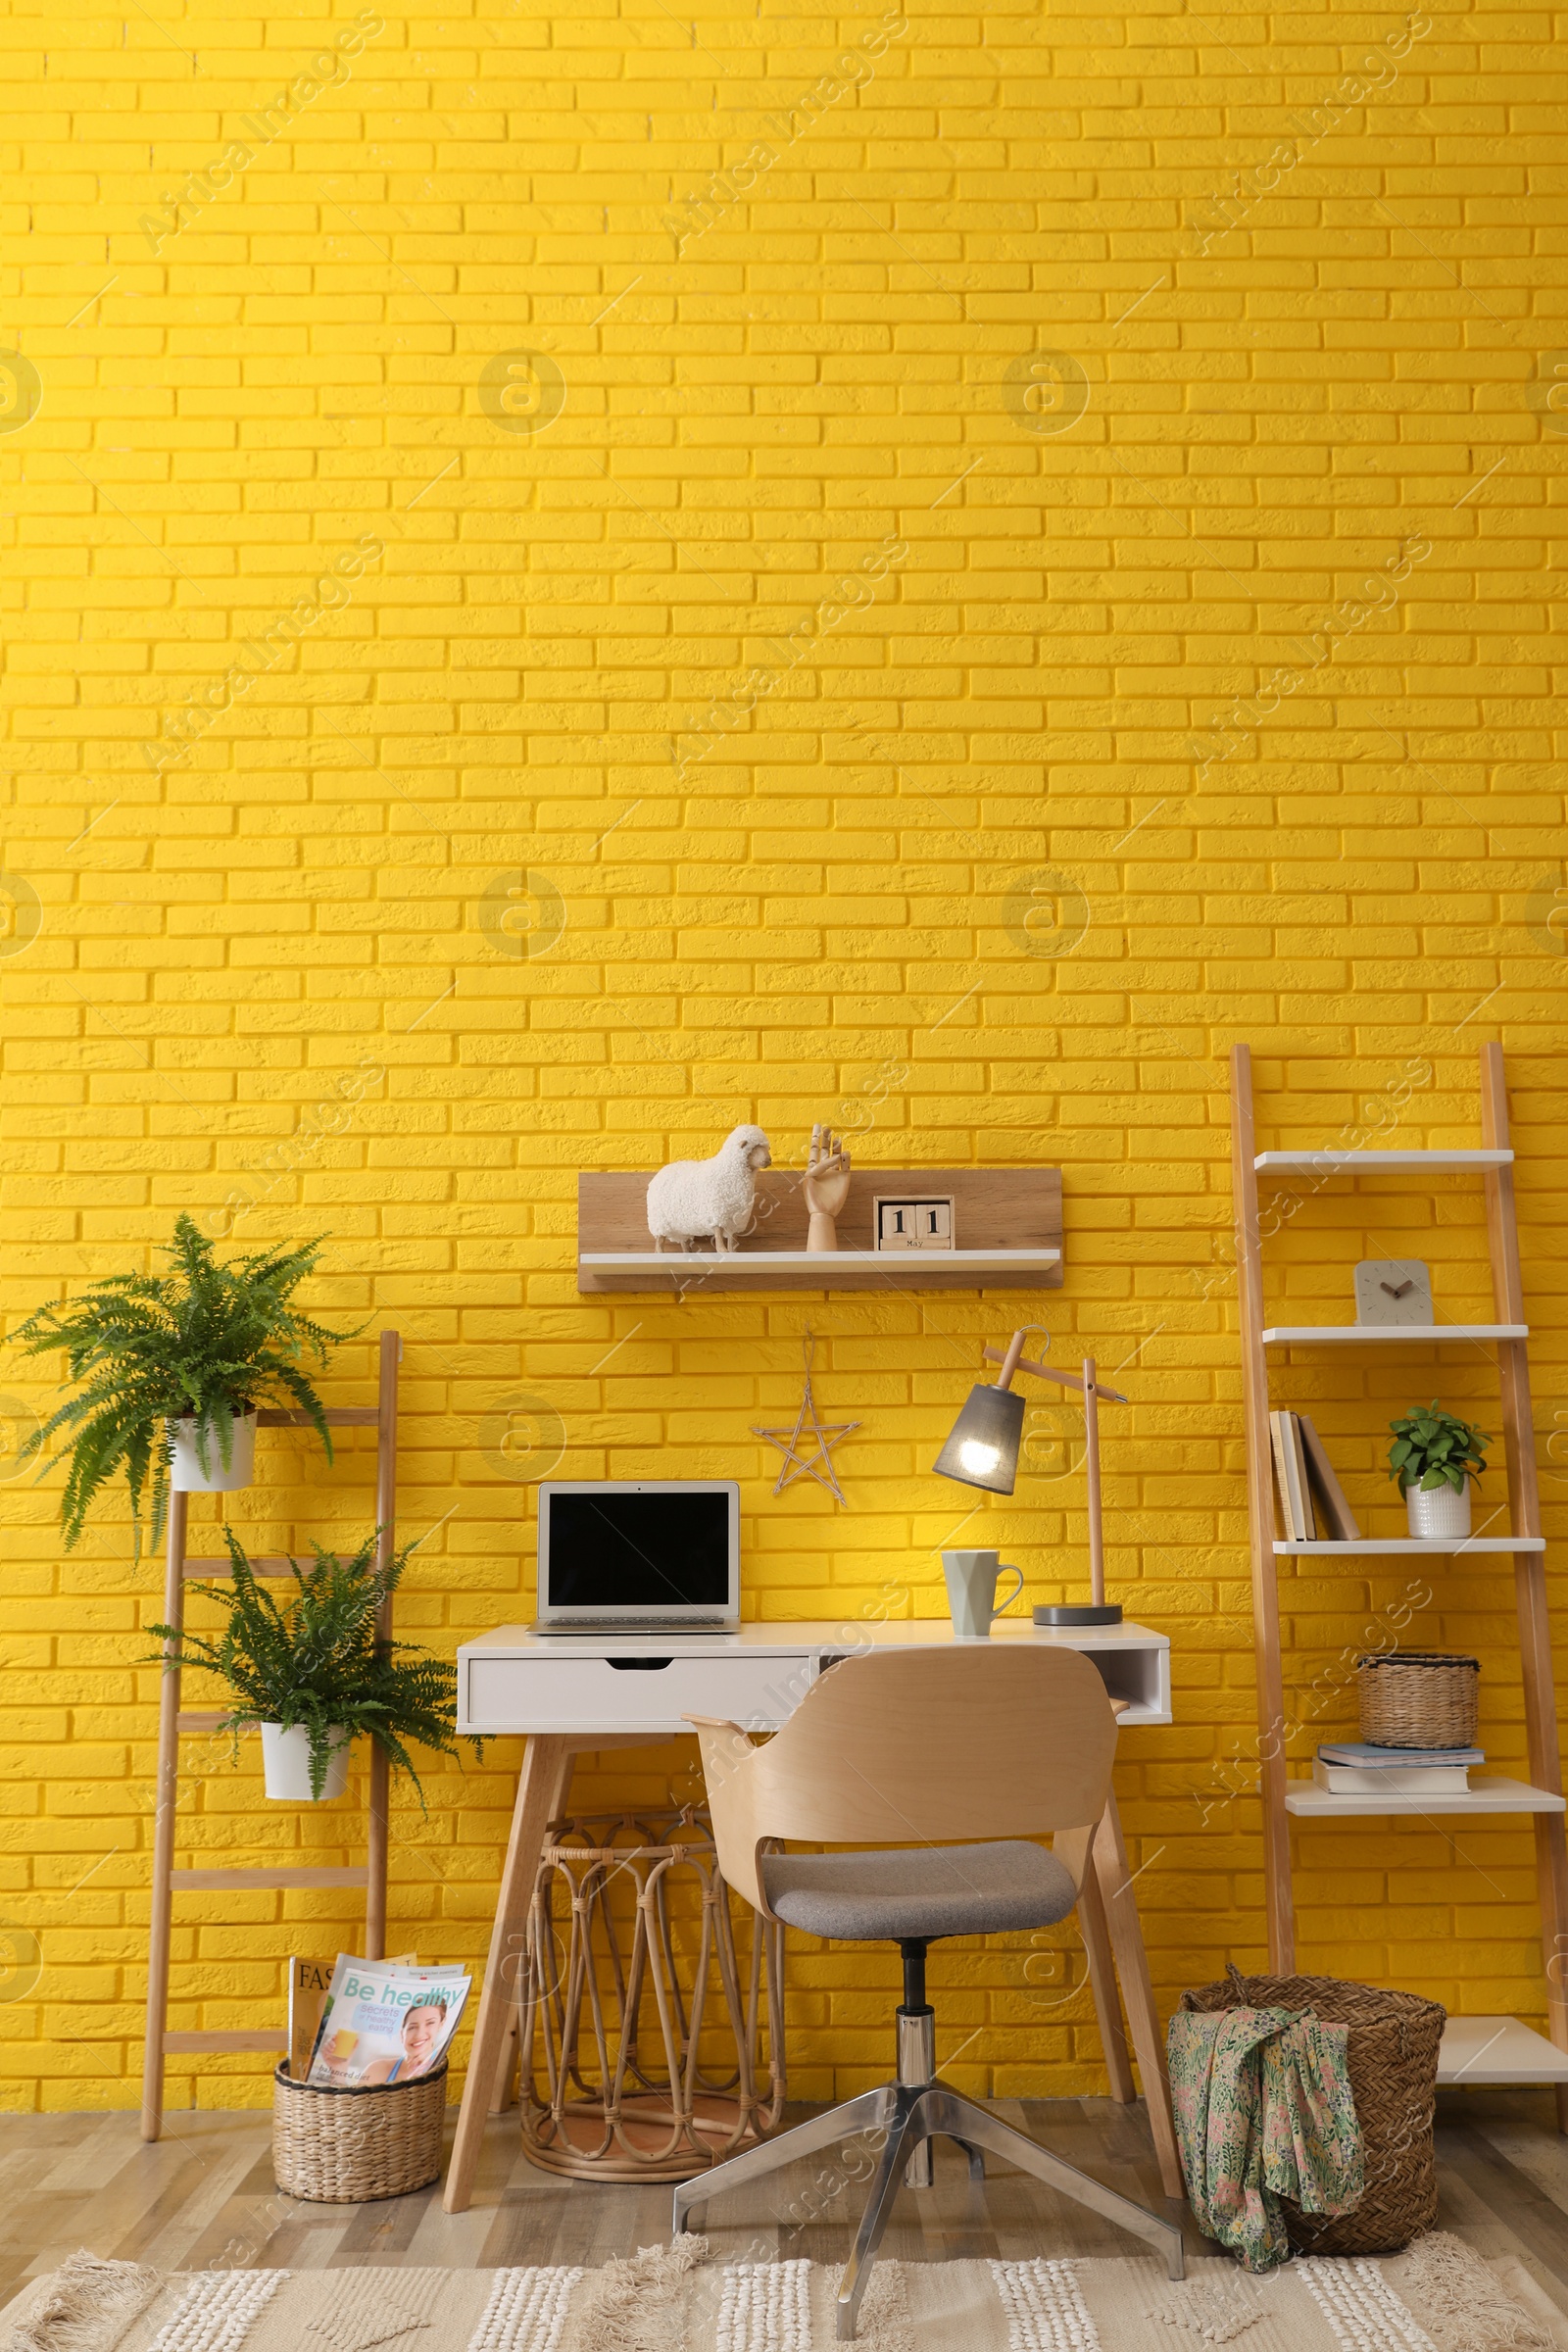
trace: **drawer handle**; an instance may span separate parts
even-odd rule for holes
[[[671,1657],[651,1656],[647,1657],[616,1657],[606,1660],[613,1671],[652,1672],[667,1669],[673,1662]]]

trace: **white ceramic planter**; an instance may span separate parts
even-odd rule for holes
[[[1446,1484],[1426,1493],[1415,1487],[1406,1490],[1407,1517],[1410,1536],[1415,1539],[1465,1539],[1471,1535],[1471,1497],[1469,1480],[1458,1494]]]
[[[310,1775],[310,1736],[304,1725],[285,1729],[275,1723],[261,1724],[266,1794],[269,1799],[299,1802],[313,1802]],[[333,1732],[334,1742],[324,1781],[321,1802],[343,1795],[347,1782],[352,1736],[340,1728]]]
[[[229,1493],[245,1489],[253,1482],[257,1414],[233,1416],[228,1464],[224,1466],[217,1424],[211,1421],[206,1424],[205,1445],[208,1468],[204,1470],[197,1441],[197,1423],[194,1414],[167,1423],[174,1448],[170,1481],[175,1493]]]

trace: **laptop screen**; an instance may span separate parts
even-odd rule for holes
[[[553,1486],[541,1499],[539,1602],[542,1610],[676,1612],[695,1609],[723,1613],[732,1607],[731,1560],[732,1490],[729,1486],[680,1491],[637,1490],[608,1485],[595,1491]]]

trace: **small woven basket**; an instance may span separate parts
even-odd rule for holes
[[[427,2186],[439,2178],[442,2166],[447,2069],[444,2061],[432,2074],[410,2081],[354,2088],[311,2084],[294,2079],[281,2064],[275,2071],[272,2148],[275,2180],[284,2192],[313,2202],[351,2203],[396,2197]]]
[[[1361,1736],[1366,1743],[1411,1749],[1464,1748],[1475,1743],[1479,1715],[1479,1660],[1455,1653],[1411,1651],[1358,1658],[1357,1669]]]
[[[1411,1994],[1321,1977],[1242,1977],[1232,1965],[1228,1981],[1183,1993],[1182,2008],[1206,2013],[1248,2005],[1312,2012],[1323,2022],[1348,2025],[1347,2063],[1363,2146],[1363,2195],[1352,2211],[1338,2217],[1309,2214],[1282,2199],[1290,2242],[1299,2252],[1341,2256],[1398,2251],[1434,2224],[1439,2203],[1432,2137],[1438,2057],[1446,2012],[1441,2005]]]

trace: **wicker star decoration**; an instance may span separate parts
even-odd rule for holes
[[[754,1426],[752,1432],[777,1447],[785,1459],[772,1493],[776,1495],[804,1475],[811,1477],[840,1503],[846,1501],[837,1480],[831,1457],[832,1446],[860,1426],[858,1421],[842,1424],[822,1424],[815,1405],[811,1381],[811,1364],[815,1344],[814,1336],[808,1330],[803,1341],[805,1387],[795,1424],[788,1430]],[[802,1451],[803,1441],[808,1449],[814,1445],[815,1452]]]

